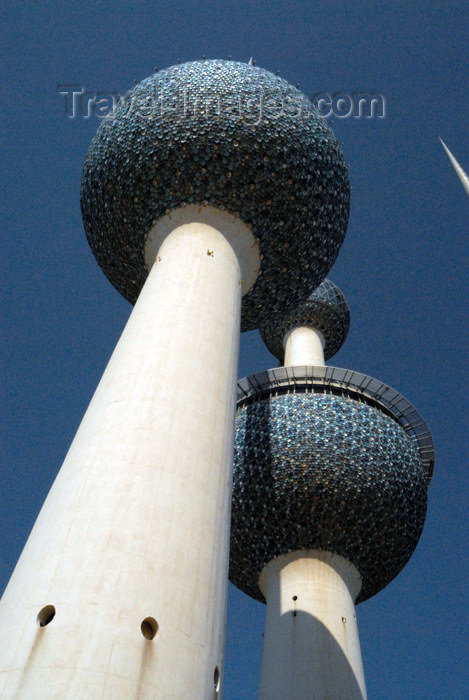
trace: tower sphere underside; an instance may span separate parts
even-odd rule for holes
[[[350,312],[348,304],[341,290],[330,279],[325,279],[311,295],[295,309],[288,313],[284,311],[279,314],[271,316],[260,328],[261,337],[269,350],[282,363],[285,353],[283,344],[286,333],[292,329],[304,326],[313,328],[321,333],[325,341],[324,354],[326,360],[336,354],[346,339],[350,326]]]
[[[110,281],[131,303],[135,302],[148,274],[144,259],[146,236],[159,219],[172,210],[191,204],[206,204],[228,210],[250,226],[260,245],[261,267],[255,284],[243,297],[242,330],[254,328],[278,308],[284,310],[303,300],[324,279],[336,258],[345,235],[349,209],[349,181],[340,146],[325,120],[321,118],[308,98],[284,80],[263,69],[236,61],[208,60],[177,65],[155,74],[136,85],[103,121],[90,146],[84,166],[81,189],[82,214],[87,237],[95,257]]]
[[[331,393],[326,381],[322,387],[316,384],[314,393],[292,388],[293,393],[271,395],[254,402],[240,400],[236,422],[230,566],[230,579],[239,588],[257,600],[264,600],[257,583],[263,567],[279,555],[299,550],[321,549],[342,556],[357,568],[362,578],[362,586],[357,603],[371,597],[388,584],[406,564],[418,542],[425,520],[428,480],[417,445],[395,419],[343,389],[339,395]]]

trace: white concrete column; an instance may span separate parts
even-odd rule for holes
[[[293,329],[287,332],[284,339],[283,344],[285,351],[284,366],[288,367],[295,366],[325,366],[324,351],[325,343],[323,335],[318,331],[313,328],[302,326]]]
[[[198,209],[197,221],[191,221],[191,207],[164,221],[151,240],[159,239],[155,263],[27,543],[0,605],[0,697],[4,700],[202,700],[219,698],[223,666],[231,492],[232,453],[242,280],[255,278],[258,259],[254,239],[244,224],[227,213]]]
[[[361,587],[361,578],[356,568],[342,557],[325,552],[310,550],[279,556],[264,568],[259,579],[259,585],[267,603],[259,700],[365,700],[366,692],[354,603]]]

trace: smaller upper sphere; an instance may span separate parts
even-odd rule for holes
[[[255,328],[277,308],[288,308],[307,298],[309,291],[320,283],[334,262],[345,235],[349,209],[349,181],[340,146],[330,128],[306,96],[284,80],[259,67],[231,61],[207,60],[173,66],[153,75],[136,85],[103,121],[90,146],[84,166],[81,187],[81,202],[84,226],[93,253],[108,278],[129,301],[135,303],[148,273],[143,254],[150,229],[166,214],[185,205],[198,204],[226,209],[247,224],[260,245],[261,267],[255,283],[242,299],[242,330]]]
[[[284,354],[284,343],[285,335],[292,329],[305,326],[319,331],[325,339],[324,355],[326,360],[335,355],[343,344],[350,328],[350,311],[345,297],[339,288],[330,279],[325,279],[306,301],[299,304],[296,309],[288,312],[273,314],[259,329],[263,340],[271,353],[283,364]]]

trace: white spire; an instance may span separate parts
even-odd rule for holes
[[[446,145],[440,137],[440,140],[454,168],[462,184],[467,195],[469,196],[469,176],[465,172],[456,159],[452,154]]]
[[[254,65],[253,64],[253,60],[252,57],[251,57],[247,65],[250,66]]]

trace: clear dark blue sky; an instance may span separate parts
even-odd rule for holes
[[[99,119],[67,119],[57,85],[78,84],[90,91],[124,91],[160,67],[205,56],[246,60],[253,55],[258,65],[276,71],[310,95],[320,92],[378,91],[386,97],[385,119],[333,119],[333,127],[343,145],[352,184],[352,209],[347,237],[330,276],[344,291],[351,307],[352,325],[347,342],[331,363],[365,372],[397,388],[416,405],[432,430],[437,456],[425,530],[411,562],[387,589],[356,609],[370,699],[468,698],[466,664],[467,652],[467,479],[464,409],[466,372],[463,363],[467,317],[463,237],[467,232],[469,202],[437,138],[441,135],[465,169],[469,171],[467,131],[467,16],[464,2],[336,2],[241,1],[237,3],[170,1],[125,3],[45,2],[4,3],[1,10],[2,46],[3,159],[1,165],[3,205],[3,357],[4,425],[1,502],[2,551],[0,588],[4,587],[131,310],[101,273],[87,245],[80,217],[79,190],[82,163]],[[230,586],[225,700],[253,700],[256,696],[261,655],[264,607]],[[240,377],[277,364],[254,331],[241,337]]]

